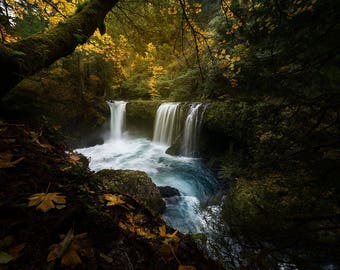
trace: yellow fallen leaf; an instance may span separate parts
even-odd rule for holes
[[[70,247],[67,252],[66,251],[63,257],[62,256],[61,262],[62,264],[68,266],[77,265],[82,263],[81,259],[73,246],[73,244],[71,244]]]
[[[29,202],[28,206],[37,206],[36,209],[46,212],[51,209],[56,207],[56,204],[65,204],[66,202],[65,196],[59,195],[59,193],[36,193],[29,197]]]
[[[82,263],[81,257],[89,257],[93,255],[93,251],[91,247],[87,238],[87,234],[85,233],[80,234],[76,235],[73,234],[73,230],[71,230],[65,235],[60,236],[63,240],[58,244],[54,244],[50,246],[50,251],[47,258],[47,262],[50,262],[60,258],[63,265],[68,266],[74,266]]]
[[[71,154],[69,157],[69,162],[75,165],[81,164],[80,160],[81,156],[76,154]]]
[[[34,141],[41,147],[48,150],[52,150],[54,147],[50,144],[46,144],[42,143],[37,139]]]
[[[177,230],[171,234],[167,233],[166,232],[166,227],[165,225],[161,225],[163,226],[159,227],[159,235],[162,237],[168,238],[172,239],[176,241],[179,241],[179,239],[176,234],[179,232]]]
[[[104,198],[108,201],[106,205],[107,206],[112,206],[116,205],[125,204],[125,201],[121,199],[118,195],[106,194],[105,193]]]
[[[13,167],[24,159],[24,157],[19,158],[13,161],[11,161],[13,155],[11,151],[8,151],[0,153],[0,168],[8,168]]]

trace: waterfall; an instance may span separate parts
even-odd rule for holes
[[[173,139],[176,134],[177,133],[180,119],[179,110],[179,103],[168,102],[170,103],[164,103],[160,105],[157,111],[154,129],[153,140],[154,142],[158,142],[170,146],[173,141]]]
[[[108,106],[109,104],[110,110],[110,122],[111,138],[115,139],[119,139],[122,137],[122,133],[125,123],[125,118],[126,106],[127,102],[123,101],[107,101]]]
[[[195,103],[191,105],[185,122],[183,139],[181,147],[181,154],[185,156],[196,156],[197,154],[197,144],[201,127],[202,122],[204,113],[207,105],[205,105],[201,103]]]

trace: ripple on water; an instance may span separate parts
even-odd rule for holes
[[[92,147],[77,149],[76,151],[90,158],[90,168],[95,171],[106,169],[128,169],[145,171],[152,179],[156,185],[165,186],[171,186],[179,190],[182,196],[165,199],[167,208],[164,214],[164,219],[168,224],[181,231],[187,233],[195,233],[204,231],[205,224],[202,213],[200,209],[200,202],[204,201],[213,193],[216,186],[216,181],[210,171],[203,165],[199,159],[184,157],[178,157],[167,155],[165,152],[167,147],[163,145],[157,144],[143,138],[126,138],[119,140],[111,140],[101,145],[97,145]]]

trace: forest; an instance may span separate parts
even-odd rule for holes
[[[147,0],[138,1],[118,0],[0,0],[0,270],[23,269],[165,269],[192,270],[198,269],[295,270],[340,270],[340,74],[340,4],[333,0]]]

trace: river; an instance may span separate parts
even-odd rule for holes
[[[120,101],[118,102],[109,102],[111,113],[111,137],[102,144],[86,148],[76,149],[77,152],[81,153],[90,159],[90,169],[97,171],[104,169],[125,169],[138,170],[146,172],[157,186],[170,186],[178,189],[181,195],[164,199],[166,203],[166,209],[163,216],[168,225],[185,233],[197,233],[204,232],[207,227],[205,211],[200,207],[216,192],[217,182],[210,170],[203,164],[199,158],[183,156],[172,156],[165,153],[179,127],[177,114],[179,113],[178,108],[178,103],[170,103],[162,104],[159,109],[156,116],[154,131],[154,140],[150,139],[130,136],[128,131],[123,132],[125,117],[125,102]],[[187,147],[182,147],[189,156],[189,152],[196,153],[193,148],[193,141],[196,141],[199,135],[198,124],[187,125],[189,130],[185,130],[184,146],[188,143]],[[193,115],[193,110],[189,110],[187,118],[192,122],[199,123],[200,114]],[[197,109],[197,103],[193,108]],[[206,108],[202,105],[202,109]],[[188,138],[192,135],[192,139]]]

